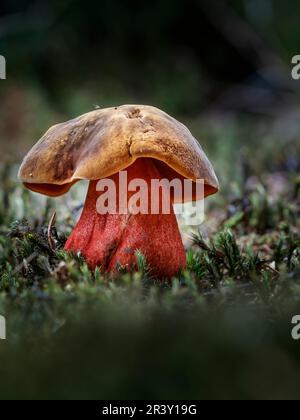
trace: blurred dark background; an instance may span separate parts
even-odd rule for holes
[[[2,159],[19,160],[30,145],[36,141],[50,125],[90,110],[97,106],[103,107],[125,103],[146,103],[160,107],[188,123],[195,120],[196,134],[202,135],[210,118],[246,115],[254,119],[255,123],[262,118],[276,119],[289,112],[294,115],[300,83],[291,79],[291,58],[300,51],[299,40],[299,21],[300,5],[298,1],[283,2],[279,0],[157,0],[140,2],[135,0],[106,0],[85,2],[74,0],[44,2],[28,0],[2,0],[0,7],[0,54],[7,58],[7,80],[0,83],[0,139],[2,150]]]

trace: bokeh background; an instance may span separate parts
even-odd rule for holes
[[[262,0],[102,0],[85,2],[77,0],[55,0],[47,2],[28,0],[0,0],[0,54],[7,59],[7,80],[0,80],[0,129],[1,221],[11,201],[12,184],[23,156],[50,126],[99,107],[115,106],[127,103],[143,103],[161,108],[186,124],[199,140],[213,163],[221,183],[221,193],[208,202],[208,222],[202,229],[208,234],[216,229],[225,209],[228,217],[236,217],[237,209],[231,203],[234,198],[259,185],[260,200],[266,192],[286,204],[284,193],[300,171],[300,82],[291,79],[292,57],[300,53],[300,1]],[[16,304],[24,319],[16,315],[14,303],[0,303],[1,311],[9,314],[13,339],[1,349],[0,376],[6,379],[0,387],[0,397],[53,398],[299,398],[299,346],[290,340],[290,314],[282,313],[281,300],[276,300],[276,307],[254,310],[245,308],[246,292],[233,309],[230,295],[222,289],[212,312],[208,310],[209,300],[197,309],[186,312],[185,304],[193,298],[199,303],[202,297],[176,295],[176,302],[166,300],[161,306],[153,297],[143,304],[143,291],[133,289],[128,285],[129,293],[115,297],[115,289],[104,290],[100,301],[83,284],[82,289],[87,296],[83,304],[71,295],[65,301],[56,290],[44,307],[42,292]],[[23,189],[18,185],[11,208],[15,218],[33,217],[56,205],[60,210],[62,201],[40,203],[35,195],[30,196],[31,208],[23,205]],[[272,209],[272,199],[251,227],[260,234],[276,228],[276,222],[268,220]],[[69,210],[80,203],[72,191],[68,197]],[[267,296],[275,296],[266,286],[260,298],[267,305]],[[299,180],[293,200],[299,205]],[[60,225],[65,227],[64,214],[58,214]],[[276,325],[270,313],[282,316]],[[264,246],[265,237],[261,237],[260,247]],[[52,301],[54,295],[57,299],[56,307]]]
[[[255,141],[247,129],[242,133],[233,132],[235,119],[248,118],[256,123],[262,121],[259,143],[267,136],[263,123],[269,132],[273,128],[278,130],[278,137],[290,142],[297,134],[298,98],[300,83],[291,79],[291,58],[299,52],[299,30],[298,19],[300,8],[298,1],[291,1],[287,4],[279,0],[241,0],[231,1],[181,0],[144,2],[121,0],[92,1],[87,4],[75,0],[44,2],[24,0],[4,1],[0,5],[0,52],[7,58],[7,80],[0,84],[1,100],[0,104],[1,120],[0,126],[1,158],[18,162],[26,151],[50,125],[88,111],[97,106],[103,107],[126,103],[143,103],[156,105],[189,124],[212,151],[226,146],[210,141],[212,136],[237,142],[235,150],[240,155],[240,146]],[[253,146],[251,152],[254,159],[259,151]]]

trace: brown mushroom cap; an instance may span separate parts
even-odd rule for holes
[[[185,126],[159,109],[150,106],[126,105],[120,107],[96,110],[83,115],[75,119],[52,127],[47,132],[25,157],[19,172],[19,178],[30,190],[51,196],[59,196],[65,193],[80,179],[91,180],[103,179],[127,168],[139,158],[152,158],[158,160],[164,175],[170,178],[178,176],[196,181],[201,178],[205,183],[205,197],[218,191],[219,187],[218,181],[212,166],[199,144]]]

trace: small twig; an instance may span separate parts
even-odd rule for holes
[[[36,252],[32,253],[27,259],[23,259],[22,263],[20,264],[14,269],[13,274],[14,275],[18,274],[25,266],[27,268],[30,263],[35,259],[37,258],[39,254]]]
[[[281,274],[280,273],[277,269],[272,267],[268,262],[264,261],[261,262],[261,267],[272,272],[277,276]]]
[[[49,248],[53,251],[55,248],[55,243],[52,236],[52,228],[55,223],[56,219],[56,212],[55,210],[50,220],[47,233],[48,242]]]

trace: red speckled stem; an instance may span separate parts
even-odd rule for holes
[[[130,271],[136,270],[137,266],[135,253],[138,249],[144,254],[154,276],[161,278],[171,278],[186,266],[186,256],[173,207],[171,209],[171,214],[142,214],[134,215],[130,214],[102,215],[97,213],[96,204],[99,197],[102,193],[96,191],[97,181],[91,181],[88,192],[84,209],[79,222],[67,242],[65,247],[67,251],[81,252],[92,269],[100,265],[103,271],[112,272],[121,266]],[[155,164],[155,160],[149,159],[140,159],[127,169],[128,184],[132,179],[139,178],[147,181],[149,196],[149,209],[151,204],[151,180],[163,178]],[[109,178],[119,185],[119,173]],[[119,190],[117,196],[117,211],[119,211]],[[164,198],[162,191],[159,198],[160,204]],[[128,201],[135,192],[128,192]]]

